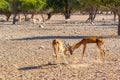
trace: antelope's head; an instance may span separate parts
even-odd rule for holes
[[[64,43],[66,48],[70,53],[72,56],[73,52],[72,47],[68,42],[68,44]]]

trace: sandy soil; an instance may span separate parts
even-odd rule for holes
[[[120,80],[120,38],[117,34],[117,23],[112,21],[113,17],[112,15],[101,15],[97,16],[96,21],[96,22],[92,24],[88,23],[84,23],[88,16],[85,15],[81,16],[76,15],[72,16],[72,20],[69,20],[68,23],[65,23],[64,17],[60,15],[55,15],[57,16],[53,16],[51,20],[43,24],[42,23],[39,23],[34,24],[29,22],[24,22],[16,25],[12,25],[11,22],[0,22],[0,80]],[[99,60],[99,55],[95,47],[94,48],[95,44],[90,44],[88,45],[86,53],[91,55],[90,56],[86,55],[85,54],[84,59],[85,60],[81,61],[82,46],[73,53],[75,54],[66,57],[69,62],[69,64],[68,65],[62,64],[60,68],[57,64],[55,60],[52,55],[53,54],[53,50],[51,46],[52,39],[59,38],[61,39],[67,43],[75,44],[77,42],[86,37],[90,37],[91,36],[96,36],[101,37],[105,40],[106,44],[105,48],[104,48],[106,52],[105,63]],[[41,24],[45,27],[43,28],[39,28],[39,24]],[[105,22],[101,19],[105,18],[106,22]],[[64,60],[62,60],[62,63],[64,63]]]

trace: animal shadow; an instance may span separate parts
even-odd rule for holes
[[[31,66],[19,68],[18,70],[27,70],[40,69],[45,69],[52,68],[56,68],[57,66],[57,64],[47,63],[49,64],[43,64],[39,66]]]

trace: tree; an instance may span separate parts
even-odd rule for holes
[[[118,15],[118,35],[120,35],[120,0],[102,0],[102,2],[108,4],[106,5],[112,9],[112,11],[114,11],[114,13]]]
[[[63,6],[64,8],[63,1],[61,0],[47,0],[46,3],[47,3],[44,8],[46,11],[48,16],[47,20],[49,20],[52,16],[54,13],[62,13],[63,11]]]
[[[120,7],[115,8],[116,11],[118,16],[118,35],[120,35]]]
[[[21,3],[22,8],[21,6],[21,8],[25,15],[26,13],[27,12],[31,12],[32,14],[31,18],[35,17],[34,16],[34,14],[43,9],[44,5],[46,4],[46,0],[21,0],[22,5]]]
[[[85,12],[86,10],[89,14],[89,16],[87,20],[85,21],[88,22],[88,21],[92,23],[94,20],[99,9],[100,3],[102,1],[98,0],[83,0],[82,3],[82,7],[85,7]]]
[[[65,5],[64,10],[65,19],[69,19],[71,15],[71,13],[75,12],[80,10],[81,2],[81,0],[64,0],[64,7]]]
[[[13,17],[13,24],[17,23],[16,22],[16,17],[18,13],[19,13],[21,9],[21,5],[20,0],[6,0],[10,5],[11,11],[12,9]]]
[[[53,13],[60,13],[64,14],[65,18],[65,19],[69,19],[71,15],[71,13],[75,10],[79,8],[79,4],[80,0],[47,0],[47,4],[45,8],[47,9],[48,13],[48,19],[50,19]]]
[[[24,12],[22,13],[31,12],[32,14],[31,18],[32,17],[33,18],[35,13],[43,8],[43,7],[46,3],[46,0],[5,0],[7,1],[11,4],[10,5],[12,12],[14,16],[13,17],[13,24],[17,23],[16,22],[16,17],[19,13]]]
[[[3,0],[1,0],[0,3],[0,14],[4,14],[6,17],[7,22],[8,21],[11,15],[11,10],[10,5],[7,1]]]

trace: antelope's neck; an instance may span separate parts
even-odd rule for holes
[[[81,46],[82,42],[83,41],[81,41],[77,43],[72,46],[72,49],[73,51]]]

